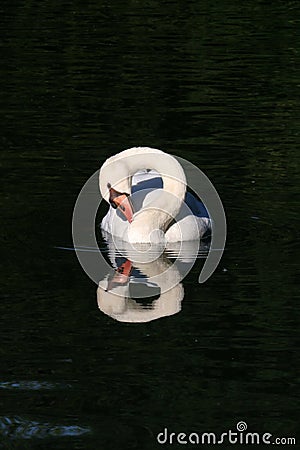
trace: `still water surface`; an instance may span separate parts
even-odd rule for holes
[[[2,244],[5,262],[1,280],[3,292],[0,308],[1,317],[0,449],[157,449],[156,436],[165,427],[174,432],[224,432],[244,419],[249,431],[268,432],[276,436],[295,436],[299,415],[298,312],[296,308],[296,211],[299,123],[299,23],[299,4],[293,1],[166,2],[148,1],[35,2],[15,0],[1,5],[2,61],[6,62],[0,74],[3,97],[1,136],[3,149]],[[74,202],[84,182],[110,155],[135,145],[150,145],[190,160],[212,180],[222,199],[228,220],[228,240],[220,266],[208,282],[200,286],[197,281],[203,259],[199,259],[183,283],[184,295],[179,313],[146,323],[120,323],[98,309],[95,286],[81,270],[74,252],[63,249],[72,247],[71,219]]]

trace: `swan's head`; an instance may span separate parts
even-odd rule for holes
[[[131,188],[131,177],[128,173],[128,169],[124,164],[120,164],[120,160],[115,156],[108,159],[103,165],[100,170],[99,179],[99,184],[102,197],[114,208],[119,210],[122,215],[131,223],[132,222],[133,210],[132,204],[130,200]]]
[[[124,162],[119,156],[118,154],[107,159],[100,169],[99,178],[99,185],[102,197],[108,202],[110,198],[110,188],[114,189],[118,192],[123,193],[129,195],[131,194],[131,177],[128,168]]]

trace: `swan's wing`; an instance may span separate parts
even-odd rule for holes
[[[157,189],[163,189],[163,184],[162,179],[156,171],[151,170],[149,171],[145,170],[141,170],[135,174],[132,180],[132,193],[137,192],[142,190]],[[191,211],[194,216],[201,217],[210,218],[207,210],[203,203],[199,200],[193,195],[187,191],[185,198],[185,202],[188,207]]]
[[[205,235],[210,233],[211,229],[211,223],[209,214],[204,204],[187,191],[184,204],[183,203],[179,212],[175,219],[175,222],[171,224],[165,235],[168,242],[187,241],[199,240]]]
[[[185,202],[186,204],[193,214],[194,215],[198,217],[205,218],[210,218],[209,214],[204,204],[200,201],[194,196],[190,193],[188,192],[186,193]]]

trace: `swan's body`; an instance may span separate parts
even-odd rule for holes
[[[200,201],[186,191],[186,180],[184,172],[181,166],[175,158],[159,150],[146,147],[138,147],[126,150],[108,159],[103,165],[100,171],[100,187],[102,195],[106,201],[112,202],[112,191],[114,201],[119,196],[123,202],[111,207],[101,223],[101,228],[112,235],[131,243],[144,242],[174,242],[194,240],[200,239],[204,234],[210,230],[210,219],[206,209]],[[131,208],[135,213],[127,211]]]

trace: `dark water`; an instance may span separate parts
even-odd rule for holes
[[[296,437],[299,413],[299,349],[296,262],[298,172],[299,114],[299,4],[295,1],[145,2],[21,1],[1,2],[2,67],[1,72],[2,103],[1,136],[3,151],[2,242],[3,254],[0,344],[0,447],[7,449],[157,449],[156,435],[166,427],[173,432],[223,432],[236,429],[237,421],[246,421],[249,431],[267,432],[276,437]],[[199,260],[183,283],[185,293],[181,313],[144,324],[123,324],[98,311],[95,286],[82,271],[73,252],[55,248],[72,246],[71,219],[74,203],[83,183],[110,155],[135,145],[148,145],[181,156],[198,165],[214,183],[224,203],[228,222],[228,239],[222,261],[214,275],[204,285],[198,285]]]

